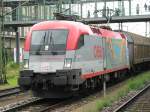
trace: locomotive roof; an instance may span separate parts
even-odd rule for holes
[[[46,21],[38,23],[32,26],[31,30],[42,30],[46,29],[44,30],[51,29],[57,29],[55,28],[59,29],[57,28],[64,29],[69,29],[74,28],[82,30],[80,31],[91,32],[89,26],[79,22],[69,21],[64,21],[56,20],[54,21]]]
[[[64,21],[57,20],[53,21],[47,21],[41,22],[32,26],[30,31],[27,35],[24,49],[26,50],[24,51],[28,51],[30,47],[31,35],[32,31],[39,30],[57,29],[65,29],[69,30],[67,42],[67,46],[66,49],[69,50],[73,50],[77,48],[77,43],[80,36],[80,35],[85,34],[94,35],[94,33],[95,33],[100,36],[103,37],[118,38],[122,38],[120,34],[121,33],[110,31],[105,29],[97,28],[92,27],[94,28],[92,28],[89,26],[79,22],[68,21]],[[99,30],[99,32],[94,32],[94,30]]]
[[[93,33],[88,25],[85,25],[82,23],[70,21],[59,21],[55,20],[57,21],[47,21],[41,22],[37,24],[36,24],[33,26],[32,27],[29,33],[26,38],[25,46],[25,50],[27,50],[28,51],[30,47],[31,33],[32,31],[37,30],[41,30],[56,29],[65,29],[69,30],[68,38],[69,37],[67,40],[67,47],[65,47],[69,50],[72,50],[76,48],[77,46],[77,44],[76,44],[78,40],[79,36],[79,35],[86,34],[93,34]]]

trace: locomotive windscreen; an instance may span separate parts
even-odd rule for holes
[[[31,43],[30,54],[41,55],[58,55],[65,54],[66,48],[66,43],[68,34],[68,30],[60,29],[50,29],[52,30],[48,30],[34,31],[32,33],[32,38]]]

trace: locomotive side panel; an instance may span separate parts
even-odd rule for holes
[[[106,41],[106,48],[105,52],[106,50],[106,56],[105,54],[106,58],[106,61],[107,69],[122,68],[128,66],[128,62],[129,64],[127,56],[126,44],[126,40],[124,39],[119,39],[107,38]]]
[[[73,68],[75,69],[77,68],[81,68],[82,72],[83,75],[90,74],[92,75],[92,73],[100,71],[103,71],[103,63],[104,59],[102,58],[104,58],[103,49],[103,38],[96,36],[89,35],[85,35],[82,37],[83,36],[79,37],[84,39],[84,45],[80,47],[80,48],[76,50],[75,55],[76,58],[73,64]]]

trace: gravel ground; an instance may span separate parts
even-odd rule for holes
[[[141,95],[132,102],[125,108],[127,109],[124,109],[124,111],[129,112],[150,112],[150,88],[147,90]]]
[[[121,98],[117,101],[115,101],[112,105],[105,108],[100,112],[112,112],[120,106],[126,102],[139,92],[141,91],[139,90],[142,90],[144,87],[140,89],[136,91],[131,91],[125,96]],[[145,88],[147,85],[148,84],[145,84]],[[127,110],[127,112],[128,112],[128,111]],[[141,112],[141,111],[140,110],[140,112]]]
[[[137,93],[139,92],[137,91],[132,91],[128,93],[127,96],[125,96],[121,98],[117,101],[114,102],[111,106],[107,107],[106,107],[100,112],[112,112],[121,105],[127,101],[131,98],[133,97],[131,96],[133,96]]]
[[[103,93],[102,90],[94,94],[82,99],[83,100],[75,101],[73,103],[65,105],[62,107],[56,109],[50,112],[87,112],[87,107],[89,110],[89,112],[94,112],[92,111],[94,106],[91,105],[96,105],[96,103],[95,102],[99,100],[103,97]],[[131,91],[125,96],[121,98],[117,101],[114,102],[113,105],[107,107],[102,110],[101,112],[112,112],[117,108],[128,100],[140,91],[141,90],[136,90],[138,91]],[[119,88],[121,88],[125,81],[123,82],[122,82],[111,87],[107,88],[107,93],[114,91],[115,91]]]
[[[99,99],[103,97],[103,91],[101,90],[97,91],[96,93],[92,94],[91,95],[81,99],[82,100],[73,101],[72,103],[64,105],[63,106],[56,109],[50,112],[84,112],[84,108],[88,107],[86,106],[89,105],[89,107],[93,105],[90,103],[94,103],[97,99]],[[122,87],[123,84],[124,86],[125,81],[119,83],[117,84],[116,84],[113,86],[107,88],[107,91],[108,93],[111,92],[120,87]]]

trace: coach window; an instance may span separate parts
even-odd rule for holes
[[[78,41],[78,49],[80,49],[84,44],[84,35],[81,35]]]

